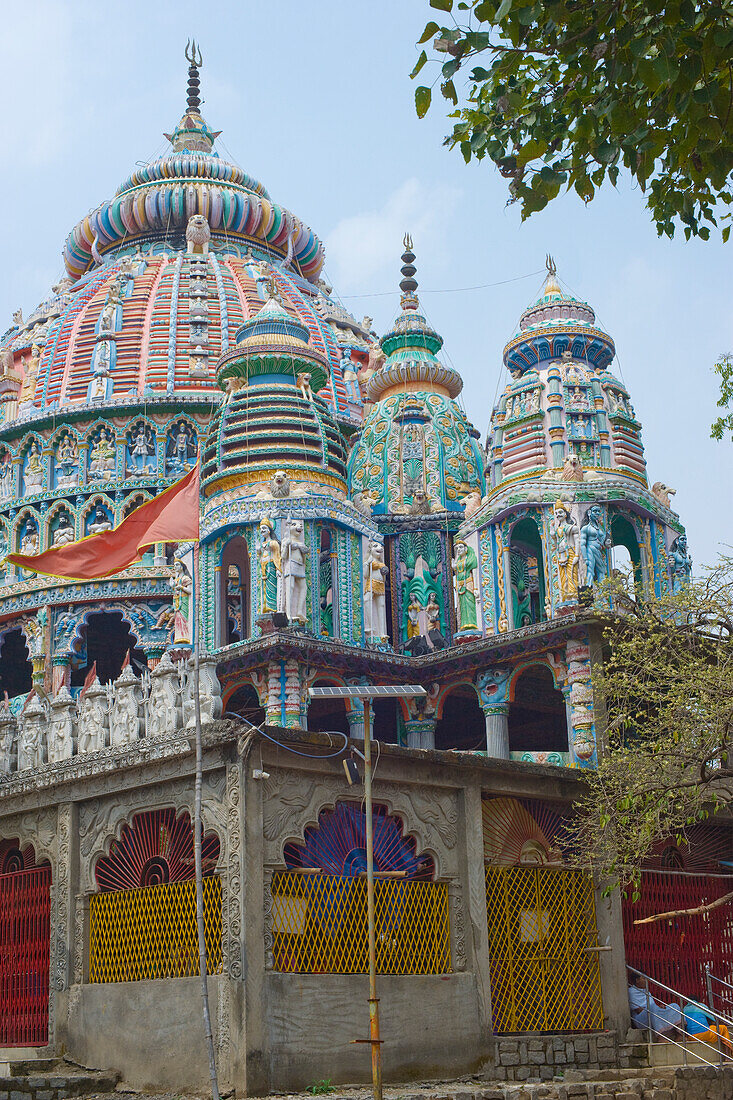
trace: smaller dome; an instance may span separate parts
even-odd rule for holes
[[[236,347],[219,359],[216,375],[218,384],[228,392],[209,429],[203,455],[202,482],[206,495],[235,487],[254,492],[281,469],[294,481],[302,480],[299,492],[346,490],[346,446],[327,403],[315,392],[328,382],[327,359],[309,345],[309,331],[300,319],[291,315],[276,297],[271,283],[270,297],[261,310],[238,329]]]
[[[547,275],[541,295],[522,314],[518,331],[507,344],[504,350],[504,363],[510,371],[524,371],[541,361],[558,357],[564,352],[569,352],[576,357],[587,361],[593,369],[603,369],[613,360],[615,353],[614,341],[596,325],[595,312],[589,304],[563,291],[560,286],[554,261],[547,256]]]

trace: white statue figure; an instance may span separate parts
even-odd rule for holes
[[[313,393],[311,387],[311,374],[308,372],[301,372],[296,377],[296,385],[304,399],[308,401],[313,401]]]
[[[174,617],[173,621],[174,635],[174,644],[190,645],[192,641],[192,604],[193,582],[191,575],[187,567],[180,559],[175,559],[169,581],[173,594],[173,601]]]
[[[112,523],[109,519],[102,506],[97,504],[95,508],[93,519],[88,529],[89,534],[98,534],[112,529]]]
[[[656,481],[652,487],[652,492],[656,499],[664,506],[671,509],[672,505],[671,496],[676,495],[676,490],[667,486],[662,481]]]
[[[180,684],[178,672],[168,652],[166,652],[158,664],[150,674],[151,685],[148,706],[147,733],[151,738],[158,739],[173,736],[180,723],[181,714],[180,693]]]
[[[39,551],[39,536],[37,527],[34,520],[30,520],[20,543],[20,553],[26,555],[36,555]]]
[[[9,499],[13,494],[13,470],[12,461],[10,455],[6,454],[0,461],[0,499]]]
[[[18,771],[41,768],[45,761],[44,730],[46,724],[46,717],[44,709],[37,698],[32,698],[26,705],[19,722],[20,731],[19,738]]]
[[[99,332],[108,331],[112,331],[116,329],[117,308],[120,303],[120,287],[116,280],[111,284],[105,304],[100,314],[98,329]]]
[[[39,446],[34,440],[31,444],[24,473],[24,484],[26,492],[31,493],[37,492],[42,489],[44,475],[43,462]]]
[[[221,714],[222,710],[221,687],[216,671],[217,658],[202,656],[199,663],[199,678],[200,686],[199,695],[202,724],[208,724],[216,720]],[[193,675],[189,670],[184,684],[183,707],[183,719],[186,730],[195,727],[195,706],[193,694]]]
[[[110,710],[110,746],[120,748],[139,740],[141,720],[139,716],[141,697],[140,684],[131,666],[128,663],[112,686],[112,698]]]
[[[67,512],[62,511],[59,518],[59,524],[54,532],[52,542],[53,546],[62,546],[74,542],[76,538],[74,527]]]
[[[291,621],[305,623],[307,619],[306,606],[306,571],[307,547],[304,540],[303,523],[299,520],[291,520],[288,526],[288,532],[283,540],[281,549],[284,603],[283,609]]]
[[[187,256],[196,253],[206,256],[208,253],[211,234],[208,222],[205,216],[201,214],[193,214],[188,220],[186,231],[187,251]]]
[[[89,472],[95,480],[109,480],[114,476],[116,461],[116,449],[105,427],[101,427],[99,438],[92,446],[89,455]]]
[[[384,559],[384,546],[375,539],[369,541],[369,548],[365,563],[364,607],[365,619],[365,631],[368,638],[381,640],[387,637],[386,610],[386,580],[389,571]]]
[[[72,757],[74,746],[74,718],[75,706],[73,698],[64,683],[51,703],[51,716],[49,728],[48,758],[50,763],[55,763]]]
[[[17,764],[17,723],[11,712],[6,697],[0,705],[0,774],[9,774]]]
[[[78,732],[78,753],[84,753],[94,752],[104,748],[106,744],[108,717],[107,694],[97,677],[81,696],[79,707]]]

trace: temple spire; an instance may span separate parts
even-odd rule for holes
[[[171,143],[175,152],[193,152],[212,153],[214,142],[221,132],[210,130],[200,111],[200,81],[199,70],[202,64],[202,56],[201,51],[195,40],[188,40],[185,51],[185,58],[189,62],[187,88],[187,106],[184,114],[173,133],[164,135]]]
[[[558,294],[563,294],[557,278],[557,272],[554,259],[551,254],[547,254],[546,259],[546,266],[547,274],[543,291],[543,295]]]
[[[419,306],[419,300],[416,293],[418,284],[414,277],[417,269],[414,265],[415,255],[412,250],[413,244],[410,234],[406,233],[403,240],[404,251],[401,257],[403,264],[401,271],[403,278],[399,284],[402,293],[400,302],[402,310],[416,310]]]

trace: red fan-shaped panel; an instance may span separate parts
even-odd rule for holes
[[[284,856],[288,869],[293,870],[304,867],[317,868],[329,875],[358,876],[366,871],[366,817],[360,803],[340,802],[333,808],[320,812],[317,826],[305,828],[303,845],[290,843],[285,846]],[[433,879],[435,872],[434,861],[430,855],[418,855],[414,838],[403,835],[403,825],[400,819],[390,814],[384,805],[374,805],[373,810],[374,860],[377,872],[403,872],[407,879]]]
[[[28,844],[21,849],[19,838],[10,838],[0,841],[0,874],[10,874],[30,870],[45,864],[45,860],[39,865],[36,861],[33,844]]]
[[[484,799],[483,806],[484,861],[492,865],[510,865],[547,863],[553,860],[561,838],[563,818],[560,813],[550,805],[539,800],[519,799],[504,797]]]
[[[99,892],[127,890],[169,882],[187,881],[194,878],[193,830],[189,814],[185,812],[177,818],[173,808],[141,813],[133,816],[131,824],[123,825],[120,839],[111,841],[108,855],[98,861],[95,872]],[[204,875],[213,873],[219,858],[220,844],[218,837],[213,834],[204,834],[202,842],[202,861]]]

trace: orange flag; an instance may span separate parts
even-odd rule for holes
[[[137,560],[145,548],[155,543],[197,541],[199,537],[199,462],[191,471],[153,499],[136,508],[114,529],[88,536],[74,543],[48,550],[38,555],[9,554],[5,560],[13,564],[43,575],[81,580],[89,580],[106,577],[124,569]]]

